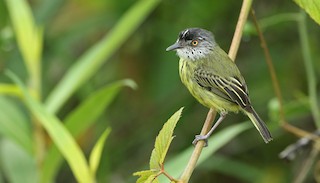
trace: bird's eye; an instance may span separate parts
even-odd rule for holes
[[[197,40],[193,40],[192,43],[193,46],[197,46],[198,45],[198,41]]]

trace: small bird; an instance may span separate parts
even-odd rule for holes
[[[199,28],[189,28],[180,32],[177,41],[166,49],[166,51],[175,50],[180,58],[179,65],[179,72],[182,83],[186,86],[192,95],[203,105],[207,107],[216,109],[220,116],[214,125],[206,135],[196,135],[193,144],[195,145],[198,141],[203,140],[207,143],[207,139],[226,116],[228,112],[236,112],[241,111],[248,116],[266,143],[267,143],[273,139],[267,127],[263,121],[258,115],[251,104],[246,83],[238,68],[225,51],[221,49],[215,41],[213,34],[209,31]]]

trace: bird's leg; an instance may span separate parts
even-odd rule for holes
[[[196,145],[198,141],[203,140],[205,141],[205,147],[208,146],[208,139],[215,129],[216,129],[226,116],[227,113],[226,112],[222,112],[221,111],[220,116],[216,122],[210,130],[206,135],[196,135],[195,138],[192,143],[194,145]]]

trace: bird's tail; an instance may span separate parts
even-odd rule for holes
[[[263,120],[262,120],[253,108],[252,106],[250,109],[245,111],[246,114],[250,119],[256,128],[259,132],[265,142],[266,143],[267,143],[272,140],[272,136]]]

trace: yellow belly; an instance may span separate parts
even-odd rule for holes
[[[179,67],[179,72],[182,83],[186,86],[191,94],[203,105],[209,108],[214,108],[219,112],[229,112],[227,111],[238,112],[239,110],[239,106],[234,103],[231,102],[222,98],[211,92],[202,88],[201,86],[197,84],[193,76],[195,67],[196,67],[192,61],[185,61],[181,59],[180,58]]]

